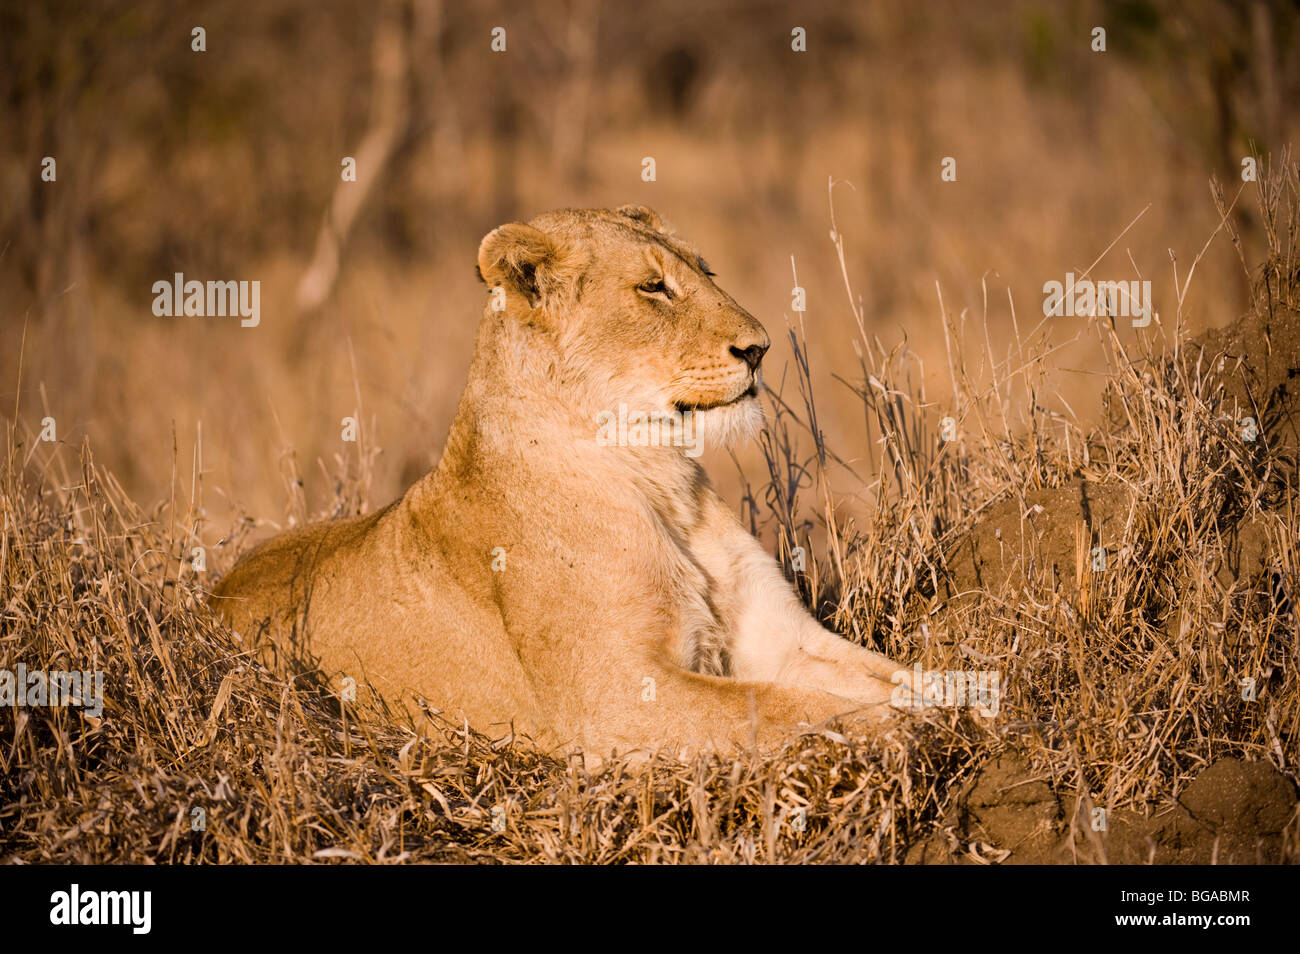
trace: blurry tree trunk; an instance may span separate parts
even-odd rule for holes
[[[1260,106],[1260,123],[1265,141],[1260,147],[1266,151],[1280,150],[1282,144],[1280,87],[1271,11],[1266,0],[1254,0],[1251,11],[1251,29],[1255,55],[1253,59],[1257,77]]]
[[[433,144],[435,201],[441,218],[459,219],[464,210],[467,181],[463,134],[454,91],[456,87],[448,78],[442,50],[446,20],[443,0],[416,0],[414,11],[412,59],[424,67],[415,77],[427,76],[427,83],[417,82],[420,100],[415,106],[419,135],[423,136],[431,126]]]
[[[493,171],[494,221],[499,222],[510,222],[516,216],[518,175],[517,163],[518,141],[521,131],[521,109],[512,94],[510,84],[504,81],[498,84],[499,94],[492,118],[493,148]]]
[[[553,123],[552,166],[555,175],[564,178],[577,189],[586,188],[589,169],[586,159],[586,139],[592,87],[595,81],[596,51],[602,0],[572,0],[564,45],[568,61],[566,78],[556,99]]]
[[[404,3],[399,0],[389,0],[380,5],[373,45],[373,80],[368,128],[352,157],[356,160],[356,181],[339,181],[317,239],[314,255],[298,286],[297,302],[300,312],[312,312],[328,298],[337,281],[342,249],[359,216],[409,124],[408,61],[403,19]]]

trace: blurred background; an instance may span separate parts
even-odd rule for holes
[[[844,460],[869,462],[870,440],[852,389],[864,376],[853,343],[861,337],[843,275],[859,299],[865,332],[890,349],[906,342],[940,412],[948,380],[943,312],[999,361],[1014,342],[1011,301],[1022,335],[1042,324],[1043,283],[1096,265],[1094,278],[1151,280],[1165,332],[1172,332],[1175,257],[1180,281],[1220,222],[1208,181],[1217,176],[1229,204],[1242,187],[1242,158],[1276,153],[1297,135],[1299,8],[1281,0],[1092,0],[1088,2],[739,2],[716,0],[501,2],[264,0],[257,4],[0,0],[0,396],[25,436],[53,415],[61,443],[90,446],[142,504],[169,496],[174,467],[187,494],[200,441],[204,506],[219,521],[238,511],[275,522],[295,507],[313,509],[335,492],[338,471],[373,465],[369,505],[384,504],[436,462],[462,387],[486,293],[473,272],[479,239],[494,226],[560,206],[650,205],[703,250],[723,286],[765,324],[777,343],[766,364],[768,385],[791,384],[792,261],[809,302],[802,320],[825,440]],[[1195,330],[1231,321],[1249,301],[1242,256],[1254,263],[1263,245],[1250,182],[1230,214],[1242,253],[1221,232],[1200,262],[1182,316]],[[243,329],[235,319],[155,317],[153,282],[186,279],[261,281],[261,325]],[[1100,386],[1087,347],[1061,349],[1058,400],[1088,419]],[[734,503],[740,490],[735,467],[727,457],[705,459]],[[1082,319],[1052,318],[1041,333],[1063,343],[1081,333]],[[340,419],[360,412],[363,446],[342,442]],[[357,182],[340,180],[342,157],[356,158]],[[830,179],[844,271],[831,234]],[[45,156],[56,158],[57,180],[41,180]],[[792,50],[793,28],[806,31],[806,52]],[[945,157],[955,159],[956,181],[940,178]],[[654,157],[656,181],[643,181],[643,158]],[[1105,52],[1094,51],[1094,27],[1105,28]],[[738,457],[747,471],[759,460],[751,447]],[[492,50],[496,27],[505,28],[505,51]]]

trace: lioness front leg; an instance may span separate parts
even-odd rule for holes
[[[816,689],[869,703],[887,701],[893,696],[895,675],[905,668],[882,654],[860,647],[827,630],[809,613],[775,561],[717,499],[708,509],[695,549],[720,588],[734,628],[731,649],[734,675],[739,679]]]
[[[699,674],[670,665],[648,667],[649,682],[639,673],[627,673],[627,688],[638,695],[635,707],[611,706],[607,712],[593,712],[581,739],[585,751],[603,758],[616,748],[623,754],[634,750],[647,754],[663,746],[683,757],[707,751],[731,754],[738,750],[772,751],[802,725],[816,727],[838,717],[877,729],[893,712],[885,701],[867,704],[817,689],[745,681]]]

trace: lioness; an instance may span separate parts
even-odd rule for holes
[[[313,525],[281,534],[248,553],[220,583],[214,601],[228,623],[247,637],[268,631],[276,648],[338,679],[347,675],[389,697],[415,692],[448,715],[490,733],[512,726],[555,752],[582,750],[590,756],[665,748],[681,753],[773,743],[793,726],[855,711],[877,724],[888,712],[896,663],[827,631],[807,612],[778,566],[717,496],[682,435],[722,444],[750,434],[761,424],[759,367],[770,341],[762,326],[717,285],[702,256],[645,207],[627,206],[614,210],[559,210],[492,230],[478,248],[478,273],[490,289],[465,390],[440,462],[397,501],[370,516]],[[670,439],[647,441],[656,426]]]

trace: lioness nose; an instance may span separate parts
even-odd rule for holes
[[[765,344],[752,344],[744,349],[734,346],[730,346],[730,353],[744,361],[752,372],[757,370],[761,361],[769,346]]]

